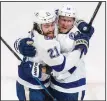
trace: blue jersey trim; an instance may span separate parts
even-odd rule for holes
[[[14,43],[14,47],[17,52],[19,51],[19,46],[18,48],[19,42],[19,40],[22,38],[17,39]]]
[[[21,76],[19,74],[19,77],[25,81],[26,81],[34,85],[41,85],[37,82],[38,81],[34,79],[36,78],[31,77],[27,78],[29,77]],[[45,84],[49,82],[50,80],[50,78],[46,79],[45,81],[41,81],[42,84]]]
[[[51,66],[51,68],[58,72],[62,71],[63,70],[65,66],[66,60],[65,55],[64,58],[63,63],[59,65]]]
[[[86,84],[86,78],[82,78],[76,81],[67,83],[61,83],[57,81],[51,76],[51,82],[54,84],[63,88],[67,88],[66,89],[78,87]]]
[[[71,75],[74,71],[75,71],[77,67],[75,66],[73,67],[69,70],[68,70]]]

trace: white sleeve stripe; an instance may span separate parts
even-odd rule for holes
[[[14,44],[14,47],[17,52],[20,53],[19,50],[18,46],[20,43],[21,38],[20,38],[16,40]]]

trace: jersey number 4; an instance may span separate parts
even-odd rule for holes
[[[54,58],[59,56],[59,53],[57,47],[56,49],[56,45],[53,49],[49,49],[48,52],[51,58]]]

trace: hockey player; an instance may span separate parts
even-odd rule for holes
[[[35,87],[33,88],[32,83],[35,82],[37,82],[32,78],[28,79],[31,72],[30,72],[32,67],[33,69],[33,73],[32,73],[34,77],[40,77],[40,69],[38,73],[38,68],[39,70],[41,66],[38,64],[39,65],[35,65],[35,61],[43,64],[43,61],[46,65],[47,64],[53,69],[58,72],[64,72],[72,68],[80,58],[81,52],[82,51],[86,52],[87,51],[88,41],[89,39],[86,37],[79,37],[74,41],[77,41],[77,39],[84,39],[85,41],[79,45],[82,48],[78,47],[78,45],[75,45],[75,51],[69,53],[67,54],[69,55],[65,56],[60,53],[60,45],[58,41],[56,39],[54,34],[55,24],[55,17],[51,14],[53,13],[47,12],[38,12],[34,15],[36,15],[36,23],[34,24],[34,28],[31,34],[31,38],[33,39],[25,38],[20,40],[18,45],[17,43],[16,43],[18,47],[16,47],[19,51],[19,52],[25,56],[26,56],[25,61],[21,63],[19,70],[19,77],[20,77],[17,83],[18,83],[18,85],[22,84],[23,85],[26,87],[34,89],[35,89]],[[33,41],[34,39],[34,46],[28,45],[27,41]],[[24,73],[29,74],[27,78]],[[32,86],[28,86],[28,81],[31,85]],[[36,96],[36,94],[34,98],[35,100]],[[35,51],[35,46],[36,48],[36,52]],[[35,56],[34,58],[31,57]],[[37,70],[35,70],[36,67]],[[27,51],[28,49],[28,53]],[[36,56],[34,55],[36,54]],[[73,61],[73,57],[74,59]],[[72,60],[72,64],[71,62]],[[87,43],[84,43],[85,42]],[[28,56],[30,57],[27,57]],[[19,98],[20,100],[20,97]],[[35,84],[36,85],[36,83]]]
[[[31,73],[32,71],[32,66],[37,66],[39,65],[40,73],[41,71],[41,67],[43,71],[42,65],[37,64],[35,63],[34,65],[33,61],[35,61],[35,62],[43,64],[40,60],[37,52],[35,47],[31,45],[32,40],[33,41],[31,37],[35,37],[33,35],[35,34],[30,33],[30,36],[26,38],[22,39],[20,39],[16,40],[15,44],[14,45],[15,49],[24,56],[24,58],[20,65],[19,64],[18,73],[18,77],[16,85],[16,89],[18,98],[20,101],[22,100],[25,101],[29,100],[38,101],[51,101],[50,97],[48,95],[45,91],[41,86],[35,79],[32,75]],[[40,12],[43,14],[41,18],[45,17],[46,21],[42,19],[40,19],[40,23],[42,23],[43,24],[41,30],[39,28],[39,31],[44,31],[41,33],[47,34],[47,33],[49,34],[49,38],[53,37],[54,36],[53,31],[54,31],[56,15],[55,16],[54,12],[50,13],[52,12],[44,11],[46,12]],[[42,74],[37,72],[37,74],[35,74],[46,88],[48,89],[48,88],[50,84],[49,78],[50,76],[46,74],[42,73]],[[40,35],[40,39],[41,38],[46,38],[47,42],[48,41],[48,36],[46,35],[47,37],[41,37],[43,35]],[[41,41],[41,45],[43,43],[45,43]],[[35,23],[34,25],[34,30],[35,28]],[[44,24],[44,23],[48,23],[49,24]],[[29,41],[29,43],[26,42]],[[48,15],[49,13],[49,17]],[[34,55],[36,54],[36,56]],[[37,29],[38,31],[38,28]],[[42,54],[42,51],[41,52]],[[34,57],[35,56],[35,59]]]
[[[74,101],[83,100],[85,93],[86,78],[86,74],[85,67],[83,59],[84,54],[80,57],[82,58],[75,64],[75,66],[67,71],[63,72],[59,72],[59,73],[54,71],[51,80],[51,85],[50,91],[54,97],[56,97],[58,101]],[[94,28],[91,26],[89,31],[87,32],[85,32],[83,28],[86,27],[84,28],[88,27],[88,24],[82,20],[77,20],[76,15],[75,9],[70,5],[65,5],[60,9],[59,9],[57,13],[58,15],[58,23],[59,33],[57,37],[57,38],[61,46],[61,53],[68,55],[69,52],[73,51],[74,47],[74,43],[75,39],[78,39],[78,37],[82,37],[82,35],[87,35],[89,40],[94,32]],[[80,44],[81,42],[80,43],[78,42],[77,44]],[[78,47],[82,47],[80,46],[78,45]],[[79,33],[83,32],[82,33],[82,34]],[[85,55],[86,53],[84,51]],[[79,39],[78,41],[80,41]]]

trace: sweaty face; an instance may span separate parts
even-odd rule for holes
[[[48,37],[53,38],[54,36],[55,23],[56,22],[54,22],[50,23],[42,24],[41,27],[44,35]]]
[[[59,29],[60,33],[66,33],[71,29],[73,28],[74,24],[75,18],[70,17],[60,16],[58,22]]]

